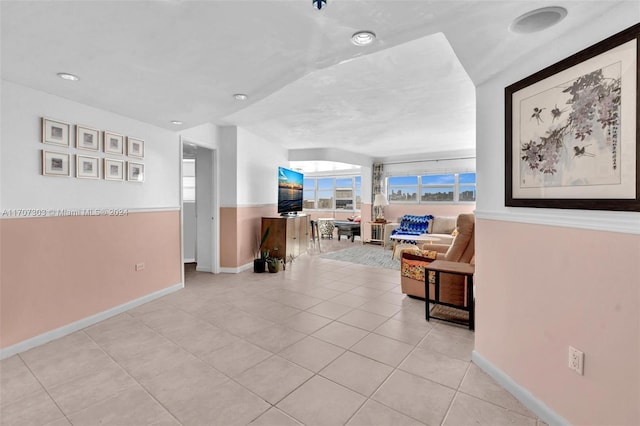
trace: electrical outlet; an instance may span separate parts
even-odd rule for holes
[[[573,370],[580,375],[584,375],[584,353],[581,351],[569,345],[568,367]]]
[[[135,271],[140,271],[144,269],[145,268],[145,264],[143,263],[139,263],[135,265]]]

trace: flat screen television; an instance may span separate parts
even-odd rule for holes
[[[303,210],[303,174],[283,167],[278,167],[278,212],[282,215],[294,215]]]

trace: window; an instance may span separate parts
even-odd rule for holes
[[[459,175],[459,201],[476,201],[476,173],[465,173]]]
[[[183,181],[182,179],[183,187],[183,201],[188,202],[195,202],[195,188],[196,184],[195,173],[195,159],[183,159]]]
[[[361,208],[361,176],[354,177],[308,177],[304,179],[304,197],[303,208],[308,210],[310,209],[333,210],[356,210]]]
[[[390,203],[443,203],[474,202],[476,199],[476,173],[451,173],[449,174],[439,174],[416,176],[391,176],[387,178],[388,198]]]
[[[388,197],[390,202],[416,201],[418,192],[418,176],[397,176],[397,177],[388,177]]]

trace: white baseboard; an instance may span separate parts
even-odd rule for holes
[[[184,260],[183,258],[183,263],[195,263],[196,261],[196,259],[194,258],[185,258]]]
[[[571,425],[568,421],[560,416],[549,408],[546,404],[536,398],[528,390],[517,383],[505,373],[496,367],[485,358],[474,350],[472,353],[472,360],[475,364],[492,378],[502,387],[510,393],[525,406],[550,426],[558,426]]]
[[[253,268],[253,262],[246,264],[239,267],[233,268],[229,268],[221,267],[220,270],[221,273],[232,273],[236,274]]]
[[[4,359],[14,355],[44,344],[82,329],[138,306],[174,292],[184,288],[184,283],[179,283],[174,285],[125,303],[91,316],[82,319],[61,327],[28,339],[16,344],[0,350],[0,359]]]

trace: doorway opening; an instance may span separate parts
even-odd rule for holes
[[[217,236],[217,211],[215,171],[215,150],[200,146],[192,142],[183,140],[182,145],[181,172],[182,227],[183,262],[185,266],[185,271],[196,271],[218,273]]]

